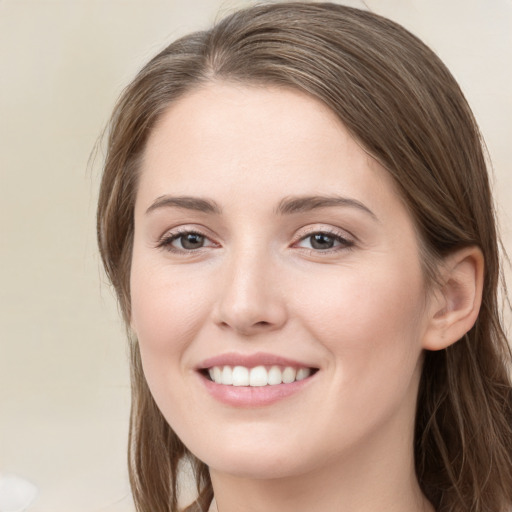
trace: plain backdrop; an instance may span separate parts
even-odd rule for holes
[[[91,162],[89,158],[119,93],[143,64],[163,46],[184,33],[208,27],[216,19],[238,7],[253,3],[247,1],[183,0],[0,0],[0,386],[0,474],[14,473],[36,483],[40,495],[29,510],[35,512],[132,511],[125,460],[129,404],[129,386],[124,334],[113,296],[100,267],[95,238],[95,206],[101,166],[101,154]],[[512,136],[512,0],[369,0],[365,2],[339,2],[369,9],[401,23],[431,46],[443,59],[463,87],[484,135],[493,164],[493,181],[505,246],[512,247]]]

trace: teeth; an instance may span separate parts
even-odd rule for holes
[[[296,374],[296,370],[294,368],[290,367],[286,367],[284,370],[282,375],[282,379],[283,383],[291,383],[295,381]]]
[[[268,384],[271,385],[277,385],[282,383],[282,373],[280,368],[276,366],[272,366],[269,371],[268,374]]]
[[[227,385],[233,385],[232,369],[230,366],[226,366],[222,368],[221,381]]]
[[[232,375],[232,386],[249,386],[249,370],[246,368],[241,366],[237,366],[233,368]],[[215,380],[215,382],[222,383],[222,382]],[[215,377],[215,370],[214,375]]]
[[[211,380],[218,384],[238,386],[263,387],[263,386],[272,385],[286,384],[305,379],[311,375],[311,368],[300,368],[272,366],[273,367],[258,366],[250,369],[242,366],[224,366],[222,367],[216,366],[208,370]]]
[[[264,366],[259,366],[251,369],[249,375],[249,385],[254,387],[265,386],[268,384],[268,373]]]
[[[296,381],[302,380],[310,376],[311,372],[312,371],[308,368],[300,368],[297,372],[295,379],[298,380]]]

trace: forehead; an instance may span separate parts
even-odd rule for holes
[[[171,105],[161,117],[149,137],[141,168],[138,203],[151,201],[160,194],[203,195],[231,198],[234,193],[240,194],[249,192],[248,199],[263,198],[276,201],[286,195],[328,193],[374,196],[372,202],[385,201],[397,196],[393,182],[386,171],[354,140],[334,113],[320,101],[302,92],[286,88],[253,86],[225,83],[214,83],[192,91]]]

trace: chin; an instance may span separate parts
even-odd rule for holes
[[[254,443],[245,446],[233,443],[228,445],[218,445],[220,449],[214,451],[210,449],[205,453],[196,453],[197,457],[209,466],[211,471],[228,474],[234,477],[248,479],[276,479],[296,476],[309,472],[316,464],[303,452],[299,454],[296,448],[291,451],[281,445],[281,449],[268,444]]]
[[[298,475],[302,473],[299,466],[292,466],[290,460],[284,461],[274,457],[266,457],[265,460],[254,460],[253,456],[251,461],[246,458],[236,457],[219,460],[214,460],[208,465],[211,471],[227,474],[237,478],[261,480],[270,479],[279,479]]]

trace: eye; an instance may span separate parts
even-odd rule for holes
[[[181,231],[179,232],[169,233],[165,235],[163,239],[159,242],[158,246],[174,252],[189,252],[198,250],[207,247],[214,247],[217,245],[209,239],[209,238],[198,232],[192,231]]]
[[[317,251],[325,251],[334,250],[353,247],[354,243],[350,240],[339,235],[331,232],[320,231],[318,232],[311,233],[300,239],[296,246],[314,250]]]
[[[175,246],[177,245],[179,249],[194,250],[203,247],[205,243],[205,237],[199,234],[195,233],[189,233],[180,235],[172,241],[171,245]]]

